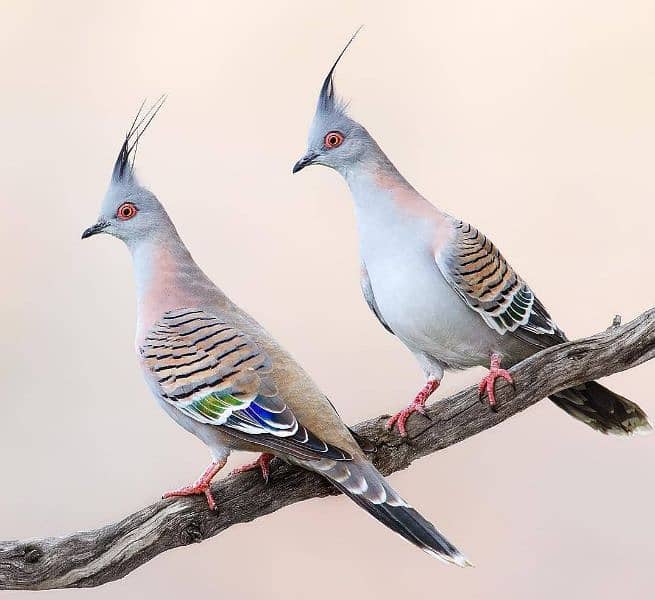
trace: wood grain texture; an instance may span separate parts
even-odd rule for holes
[[[218,514],[209,511],[204,497],[159,501],[132,514],[120,521],[93,531],[76,533],[59,538],[0,541],[0,590],[19,589],[27,590],[98,586],[121,578],[166,550],[205,540],[238,523],[248,522],[299,501],[337,493],[334,489],[319,476],[275,462],[268,485],[264,484],[258,472],[245,473],[217,481],[211,488],[219,504]],[[558,390],[632,368],[655,357],[655,309],[651,309],[624,326],[617,325],[616,320],[610,329],[588,338],[555,346],[531,357],[510,370],[517,386],[516,392],[502,382],[498,388],[499,411],[494,413],[477,400],[477,386],[471,387],[437,403],[427,410],[430,420],[416,416],[408,424],[408,442],[384,430],[385,415],[358,424],[353,429],[376,447],[376,452],[371,455],[376,465],[384,475],[406,468],[414,461],[492,427]]]

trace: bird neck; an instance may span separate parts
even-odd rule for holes
[[[401,174],[381,150],[377,148],[377,152],[357,163],[354,167],[343,173],[354,200],[356,218],[361,247],[373,245],[388,245],[390,239],[400,239],[408,234],[413,237],[425,235],[427,240],[436,226],[444,219],[445,215],[416,191],[413,187]]]
[[[137,345],[139,345],[152,326],[165,312],[179,308],[199,307],[207,303],[207,299],[211,297],[214,301],[221,293],[195,262],[173,226],[171,231],[167,231],[165,236],[161,236],[154,239],[144,239],[130,247],[133,261],[137,300]]]

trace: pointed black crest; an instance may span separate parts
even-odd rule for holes
[[[334,110],[336,106],[334,92],[333,74],[336,67],[340,60],[363,26],[363,25],[356,30],[339,55],[328,73],[324,81],[320,92],[318,105],[321,110],[326,111]]]
[[[142,103],[127,133],[115,163],[111,179],[115,182],[124,182],[130,180],[133,174],[134,163],[139,140],[161,108],[166,99],[166,95],[162,95],[144,114],[143,111],[146,100]]]

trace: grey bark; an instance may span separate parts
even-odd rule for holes
[[[275,461],[269,483],[265,485],[258,472],[245,473],[217,481],[211,488],[219,504],[219,513],[209,512],[204,497],[159,501],[132,514],[120,521],[89,532],[79,532],[63,537],[0,541],[0,589],[20,589],[27,590],[97,586],[121,578],[166,550],[209,539],[235,524],[251,521],[299,501],[337,493],[332,487],[318,476]],[[476,387],[471,387],[433,405],[428,410],[429,419],[416,415],[408,423],[409,438],[405,441],[384,429],[385,415],[358,424],[352,429],[374,445],[376,450],[371,456],[378,469],[386,475],[406,468],[414,461],[492,427],[559,390],[634,367],[655,357],[655,309],[651,309],[624,326],[617,316],[608,330],[588,338],[563,344],[543,351],[522,362],[510,371],[516,383],[516,392],[503,381],[498,384],[499,411],[493,412],[478,400]]]

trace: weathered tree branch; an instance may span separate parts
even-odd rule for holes
[[[0,589],[43,589],[96,586],[121,578],[164,551],[211,537],[238,523],[247,522],[299,501],[336,493],[332,487],[318,476],[280,463],[274,465],[270,481],[266,486],[257,472],[228,477],[213,484],[213,492],[219,502],[219,513],[208,511],[204,497],[159,501],[115,523],[90,532],[76,533],[63,537],[0,542]],[[433,405],[428,411],[431,421],[417,416],[409,421],[409,438],[406,442],[384,430],[384,416],[359,423],[354,430],[375,445],[377,450],[371,457],[384,475],[406,468],[415,460],[449,446],[496,425],[556,391],[634,367],[655,357],[655,307],[624,326],[616,319],[608,330],[588,338],[551,348],[531,357],[511,370],[517,386],[516,393],[505,383],[499,384],[498,395],[500,409],[494,413],[478,401],[476,388],[472,387]]]

